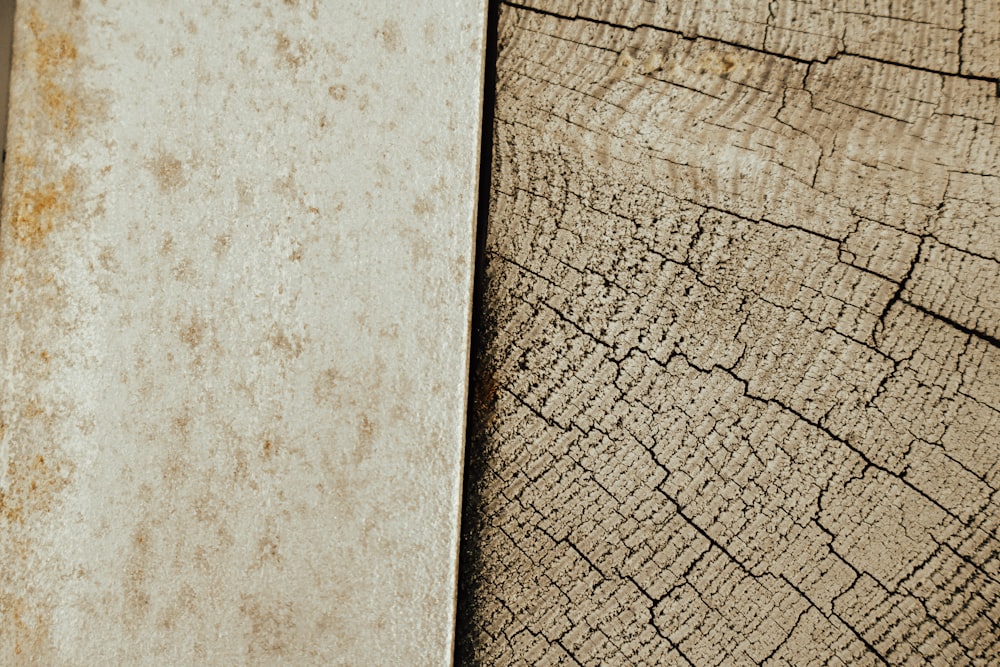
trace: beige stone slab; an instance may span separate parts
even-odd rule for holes
[[[0,628],[0,665],[447,664],[451,658],[483,53],[484,3],[309,1],[244,3],[197,0],[150,3],[26,0],[18,3],[0,259]]]

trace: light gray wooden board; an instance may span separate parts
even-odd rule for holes
[[[471,664],[661,665],[994,664],[1000,652],[1000,346],[1000,99],[1000,8],[993,2],[817,3],[748,0],[734,3],[582,2],[532,0],[533,9],[501,5],[495,133],[483,303],[485,350],[478,360],[465,529],[460,654]]]
[[[150,3],[26,0],[18,2],[0,265],[0,665],[447,664],[451,659],[483,57],[484,3],[292,1],[269,3],[186,1]]]

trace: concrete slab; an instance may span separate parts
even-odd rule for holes
[[[124,664],[446,664],[451,660],[483,58],[484,2],[442,3],[434,0],[244,3],[195,0],[152,3],[22,0],[17,9],[0,260],[0,563],[0,663],[57,665]]]

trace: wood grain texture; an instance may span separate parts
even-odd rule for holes
[[[775,665],[996,664],[1000,651],[1000,146],[998,85],[1000,6],[994,2],[814,3],[744,0],[729,3],[581,2],[533,0],[500,7],[492,183],[481,306],[484,345],[476,359],[465,513],[458,661],[494,665]]]

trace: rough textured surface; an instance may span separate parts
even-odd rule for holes
[[[531,7],[501,6],[492,190],[482,308],[486,345],[476,364],[472,445],[469,456],[458,655],[468,665],[766,665],[997,664],[1000,654],[1000,244],[999,8],[995,2],[812,3],[748,0],[729,3],[587,2],[532,0]]]
[[[18,7],[0,267],[0,665],[443,664],[451,658],[473,230],[481,91],[483,8],[479,3],[294,1],[254,4],[209,1],[153,3],[21,0]]]

